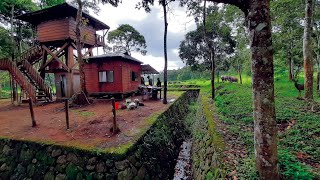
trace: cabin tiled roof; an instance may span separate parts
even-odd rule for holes
[[[43,22],[51,20],[60,19],[66,17],[72,17],[76,18],[77,11],[76,7],[68,3],[65,3],[44,9],[37,11],[24,14],[16,17],[16,19],[22,20],[23,21],[28,22],[34,25],[37,25]],[[94,28],[94,29],[98,30],[109,29],[110,27],[104,23],[85,12],[81,15],[85,18],[87,18]]]
[[[131,56],[124,53],[107,53],[109,54],[97,55],[99,56],[94,56],[87,58],[89,62],[92,61],[108,61],[116,59],[114,58],[119,58],[132,61],[137,62],[141,64],[142,64],[142,62],[135,58]]]
[[[153,67],[148,64],[144,64],[142,65],[141,66],[141,72],[144,74],[159,74],[159,72],[153,68]]]

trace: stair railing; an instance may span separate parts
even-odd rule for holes
[[[50,88],[45,82],[45,81],[33,67],[28,61],[24,60],[21,63],[23,67],[24,67],[31,77],[36,83],[38,85],[40,89],[44,90],[45,94],[49,97],[50,100],[52,100],[52,96]]]
[[[11,73],[12,76],[15,80],[20,86],[23,90],[25,90],[29,97],[35,102],[37,101],[36,98],[36,92],[35,87],[31,84],[17,67],[11,60],[7,59],[1,59],[0,62],[0,69],[7,70]]]

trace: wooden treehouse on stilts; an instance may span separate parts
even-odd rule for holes
[[[77,61],[76,44],[76,32],[75,34],[77,9],[67,3],[64,3],[59,5],[38,11],[21,15],[15,18],[29,23],[34,26],[37,32],[36,44],[16,59],[15,63],[8,59],[4,59],[0,60],[0,69],[8,70],[19,85],[34,102],[44,99],[50,101],[52,100],[53,92],[49,86],[45,83],[44,79],[48,73],[53,73],[56,92],[56,100],[60,100],[65,98],[69,98],[74,94],[80,91],[80,80],[79,69]],[[104,38],[106,34],[103,30],[108,30],[109,26],[98,20],[84,12],[82,16],[87,22],[81,29],[81,35],[83,58],[93,56],[93,48],[101,47],[105,45]],[[103,31],[102,35],[98,35],[96,31]]]

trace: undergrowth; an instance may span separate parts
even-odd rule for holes
[[[312,112],[310,103],[302,100],[297,100],[298,92],[295,88],[292,82],[288,81],[285,77],[275,77],[276,119],[279,127],[285,127],[279,133],[279,158],[281,174],[285,179],[310,179],[319,176],[319,170],[298,159],[296,155],[298,153],[304,154],[315,162],[320,162],[320,141],[319,137],[320,129],[319,112]],[[244,146],[249,150],[251,159],[254,159],[253,151],[253,138],[252,95],[251,83],[238,84],[232,83],[219,83],[217,93],[215,105],[219,108],[221,120],[225,122],[228,126],[229,131],[240,138]],[[254,165],[254,161],[250,164],[250,158],[246,160],[241,160],[245,163],[240,163],[239,173],[243,175],[245,179],[249,178],[247,174],[253,174],[249,167]],[[315,103],[318,108],[319,104],[320,98],[316,96]]]
[[[278,151],[280,172],[283,179],[320,179],[320,171],[318,168],[311,166],[310,161],[316,164],[320,165],[320,141],[319,137],[320,133],[320,98],[314,90],[315,103],[310,103],[298,99],[299,93],[295,88],[293,82],[287,80],[287,76],[275,76],[275,93],[276,119],[279,126],[285,127],[278,133],[279,139]],[[223,82],[216,83],[216,95],[215,104],[218,109],[218,115],[220,120],[227,124],[228,131],[240,139],[242,147],[247,149],[249,153],[247,157],[240,159],[236,168],[239,179],[258,179],[257,170],[256,172],[254,157],[253,134],[252,97],[251,78],[244,76],[243,80],[243,84]],[[189,84],[197,85],[201,87],[201,92],[207,94],[207,97],[210,97],[210,81],[206,80],[190,80],[184,83]],[[305,155],[306,159],[298,159],[297,154]],[[303,82],[300,76],[299,84]],[[211,177],[212,173],[207,175]],[[312,112],[312,107],[315,107]]]

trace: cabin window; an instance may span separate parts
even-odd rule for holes
[[[107,82],[107,80],[106,71],[100,71],[99,74],[99,82]]]
[[[138,81],[138,73],[137,72],[133,72],[132,70],[131,75],[131,80],[134,81]]]
[[[114,82],[114,71],[107,71],[107,82]]]
[[[114,82],[114,71],[100,71],[99,74],[99,82]]]

